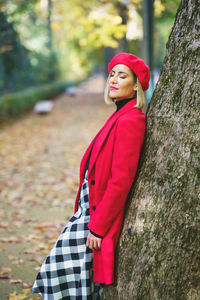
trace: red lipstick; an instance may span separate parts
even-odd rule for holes
[[[117,90],[119,89],[113,86],[110,86],[110,90]]]

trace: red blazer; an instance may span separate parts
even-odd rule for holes
[[[145,114],[139,109],[133,106],[137,103],[135,98],[124,105],[119,111],[112,114],[94,138],[87,149],[81,161],[80,170],[80,182],[75,204],[75,212],[77,212],[81,186],[83,182],[85,168],[94,139],[98,136],[93,148],[90,160],[88,175],[89,191],[90,221],[87,227],[97,234],[103,237],[100,251],[93,251],[93,262],[94,282],[99,282],[107,284],[113,283],[114,279],[114,253],[118,240],[121,228],[123,218],[126,199],[133,182],[137,169],[140,153],[144,138],[146,119]]]

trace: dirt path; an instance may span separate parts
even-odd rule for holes
[[[78,180],[80,160],[86,148],[94,136],[115,109],[113,105],[109,106],[104,103],[102,93],[92,93],[102,90],[103,82],[101,78],[95,78],[83,86],[78,88],[78,94],[74,97],[62,95],[55,100],[53,110],[49,115],[42,116],[32,112],[16,120],[11,124],[0,128],[0,247],[0,300],[9,299],[17,300],[24,299],[41,299],[31,292],[31,287],[40,265],[65,225],[73,213],[74,202],[78,187]]]

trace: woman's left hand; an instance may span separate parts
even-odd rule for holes
[[[86,246],[92,250],[99,250],[101,249],[101,245],[102,239],[95,236],[90,232],[89,233],[87,237]]]

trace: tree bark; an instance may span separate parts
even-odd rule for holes
[[[199,189],[199,149],[198,145],[199,137],[199,84],[200,80],[199,69],[200,45],[199,34],[200,30],[199,5],[199,0],[183,0],[180,5],[172,31],[167,44],[167,50],[160,77],[147,112],[147,131],[138,169],[137,177],[129,194],[123,227],[116,254],[116,277],[115,284],[104,288],[102,299],[111,300],[144,300],[148,299],[165,300],[189,300],[200,299],[199,272],[199,254],[200,250],[199,237],[198,201]]]

